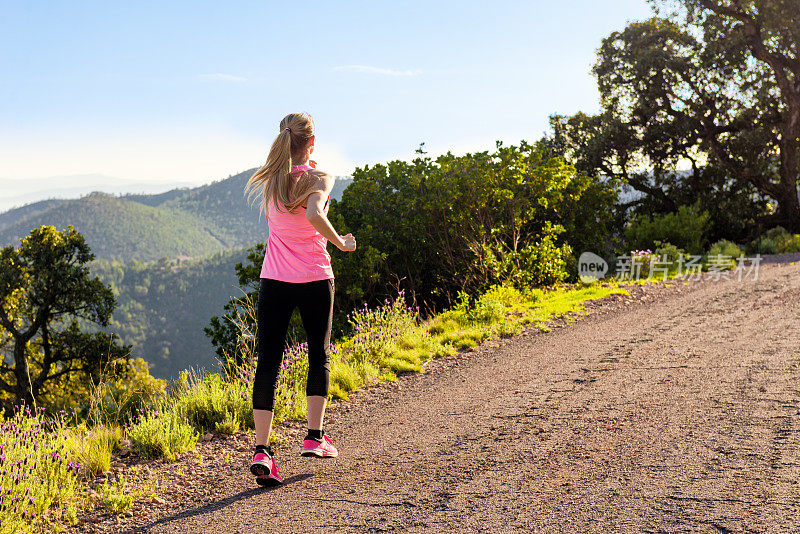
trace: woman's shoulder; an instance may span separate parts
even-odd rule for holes
[[[311,169],[307,171],[308,176],[315,180],[320,189],[325,190],[331,189],[335,178],[329,174],[321,170],[317,169]]]

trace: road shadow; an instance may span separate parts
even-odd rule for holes
[[[218,501],[206,504],[197,508],[183,511],[160,519],[148,524],[128,530],[124,530],[124,534],[144,533],[159,525],[169,523],[173,521],[210,513],[224,508],[238,501],[249,498],[262,493],[266,493],[277,491],[290,484],[302,481],[312,476],[312,473],[303,473],[284,479],[283,485],[274,487],[256,487],[225,498]]]

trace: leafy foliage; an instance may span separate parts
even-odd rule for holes
[[[706,256],[725,256],[733,261],[735,260],[744,254],[743,250],[734,243],[727,240],[721,240],[711,245]]]
[[[56,418],[45,416],[43,408],[35,410],[26,407],[9,416],[0,415],[0,521],[4,532],[30,533],[56,531],[55,525],[73,521],[76,514],[76,489],[80,467],[68,453],[72,435],[68,430],[68,421],[65,415]]]
[[[132,425],[128,433],[134,452],[143,458],[165,458],[172,461],[176,460],[179,455],[192,449],[195,445],[199,436],[197,432],[181,415],[178,411],[160,406],[146,412],[139,421]]]
[[[654,1],[660,16],[631,24],[603,39],[594,69],[602,99],[603,111],[593,117],[580,113],[568,118],[555,116],[551,120],[557,137],[580,171],[616,178],[639,195],[626,194],[628,200],[621,205],[622,213],[633,207],[636,215],[674,212],[682,205],[699,204],[710,216],[709,236],[713,241],[725,237],[743,239],[759,224],[770,226],[777,222],[796,229],[800,224],[798,201],[798,150],[800,146],[800,121],[791,118],[800,113],[800,87],[797,83],[797,35],[800,13],[796,2],[767,2],[733,3],[721,0],[683,0],[678,2]],[[691,163],[689,171],[678,170],[679,164]]]
[[[662,215],[644,216],[635,218],[625,230],[626,239],[631,248],[654,248],[663,242],[671,243],[693,254],[702,253],[708,219],[708,212],[700,212],[699,207],[695,206],[680,206],[676,212]]]
[[[0,390],[13,396],[5,400],[31,404],[40,397],[53,394],[51,386],[59,380],[75,375],[95,381],[107,365],[128,359],[128,347],[119,346],[116,335],[103,333],[84,333],[79,326],[78,320],[103,326],[107,325],[115,304],[112,291],[97,278],[90,277],[87,265],[94,257],[83,238],[72,226],[62,233],[50,226],[42,226],[24,238],[18,248],[7,246],[0,250],[0,325],[9,339],[4,345],[5,357],[0,365]]]
[[[549,238],[555,243],[552,226],[563,223],[567,234],[576,229],[575,221],[567,208],[577,201],[589,185],[545,141],[533,145],[523,142],[518,146],[505,147],[498,143],[496,151],[456,156],[448,153],[433,160],[423,155],[410,163],[397,161],[356,170],[353,183],[332,208],[336,225],[355,234],[359,240],[359,251],[351,255],[334,253],[334,269],[345,293],[338,295],[344,309],[355,308],[365,301],[374,302],[402,289],[426,309],[449,305],[460,290],[474,295],[509,274],[508,269],[498,269],[497,265],[524,265],[514,257],[533,244]]]

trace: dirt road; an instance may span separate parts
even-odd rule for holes
[[[333,532],[411,531],[416,532],[800,532],[800,263],[761,266],[758,281],[703,281],[657,291],[647,300],[598,313],[544,335],[529,331],[496,347],[484,347],[473,353],[434,363],[430,371],[361,393],[334,415],[328,430],[342,453],[338,460],[301,459],[296,440],[280,446],[278,457],[288,484],[276,490],[257,490],[247,473],[245,451],[240,468],[218,480],[227,497],[208,505],[192,506],[137,529],[152,533]]]

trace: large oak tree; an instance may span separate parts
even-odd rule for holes
[[[115,335],[100,332],[90,333],[80,331],[79,320],[106,327],[115,305],[114,292],[97,278],[90,276],[87,265],[94,257],[82,236],[72,226],[62,232],[51,226],[42,226],[23,239],[18,247],[6,246],[0,250],[0,345],[3,357],[0,363],[0,389],[16,401],[31,404],[50,388],[76,374],[87,379],[97,379],[109,363],[128,359],[129,347],[119,346]]]
[[[668,204],[664,189],[679,161],[691,162],[693,178],[703,180],[703,169],[717,169],[774,201],[775,211],[764,216],[760,222],[800,231],[800,203],[798,197],[800,134],[800,0],[682,0],[678,2],[654,2],[660,16],[629,24],[624,30],[613,33],[602,41],[595,70],[604,110],[597,116],[578,115],[569,119],[555,118],[556,124],[571,141],[576,156],[592,170],[622,178],[633,187]]]

